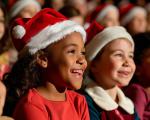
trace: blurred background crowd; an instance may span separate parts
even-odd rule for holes
[[[36,14],[39,11],[44,8],[50,7],[55,9],[70,19],[77,22],[82,25],[86,30],[90,24],[94,20],[106,27],[120,25],[126,27],[126,28],[131,35],[148,31],[150,31],[150,2],[147,0],[1,0],[0,3],[0,78],[1,80],[4,73],[9,71],[14,62],[16,61],[17,57],[17,53],[13,47],[9,35],[9,28],[11,23],[15,18],[19,17],[26,18],[30,18]]]
[[[11,24],[14,19],[18,17],[26,18],[30,18],[33,16],[42,9],[45,8],[53,8],[61,13],[65,16],[81,25],[86,29],[87,29],[92,22],[95,21],[106,27],[113,26],[124,26],[131,35],[135,37],[132,37],[136,39],[141,39],[143,42],[142,38],[144,39],[150,39],[150,35],[148,34],[150,31],[150,1],[148,0],[0,0],[0,80],[2,80],[4,74],[11,70],[11,68],[17,59],[17,52],[14,47],[11,41],[10,34],[9,29],[10,31]],[[145,82],[146,85],[143,85],[144,87],[147,85],[150,86],[149,83]],[[145,45],[149,44],[149,42],[148,41]],[[137,43],[141,45],[143,43]],[[146,34],[142,34],[142,33],[146,33]],[[144,49],[144,47],[143,48],[140,49]],[[138,66],[138,61],[137,64]],[[143,45],[144,46],[144,42]]]

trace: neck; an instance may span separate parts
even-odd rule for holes
[[[65,93],[66,89],[67,88],[62,88],[58,90],[55,86],[55,85],[49,82],[46,82],[45,85],[38,87],[37,90],[38,91],[40,95],[49,100],[56,101],[65,101],[66,99]]]
[[[110,89],[107,89],[106,91],[110,96],[113,100],[117,102],[118,101],[117,98],[117,86],[114,87]]]

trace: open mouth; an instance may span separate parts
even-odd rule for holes
[[[82,77],[83,76],[83,72],[85,72],[81,69],[73,69],[72,68],[71,73],[73,73],[74,76],[78,78]]]

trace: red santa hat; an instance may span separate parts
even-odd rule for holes
[[[14,5],[13,3],[12,6],[10,10],[10,18],[12,18],[16,16],[23,8],[31,4],[36,5],[34,6],[38,9],[36,10],[39,11],[41,10],[41,7],[39,3],[35,0],[16,0],[18,1],[14,1]]]
[[[87,19],[87,22],[91,22],[90,23],[95,20],[98,21],[102,20],[109,11],[114,10],[116,11],[116,14],[117,12],[119,16],[119,12],[117,8],[118,7],[113,6],[115,5],[110,4],[106,3],[108,4],[104,3],[106,4],[102,4],[97,7],[96,8]]]
[[[102,49],[104,47],[109,43],[112,41],[120,38],[124,38],[130,41],[132,45],[132,46],[134,50],[134,44],[133,40],[131,36],[126,30],[124,27],[118,26],[112,26],[104,28],[105,27],[103,27],[99,24],[95,22],[93,22],[87,30],[87,41],[88,39],[86,46],[86,56],[88,61],[92,61],[96,56]],[[95,32],[92,31],[94,30]]]
[[[85,41],[86,35],[86,33],[83,27],[74,22],[70,20],[69,20],[61,14],[53,9],[47,8],[45,8],[38,13],[32,18],[20,18],[16,19],[11,30],[12,39],[14,44],[14,45],[18,51],[21,51],[24,47],[28,47],[30,53],[33,54],[39,50],[42,49],[46,48],[49,45],[60,40],[65,37],[65,36],[70,34],[73,32],[79,32],[82,36],[84,41]]]
[[[128,24],[134,17],[134,16],[139,14],[140,13],[144,14],[146,17],[146,10],[143,8],[139,6],[136,6],[132,4],[128,3],[129,4],[122,5],[119,10],[120,12],[121,20],[121,24],[124,26]]]

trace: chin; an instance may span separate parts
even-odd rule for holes
[[[122,87],[128,86],[129,83],[118,83],[120,84],[117,86]]]
[[[79,90],[81,87],[81,85],[74,85],[70,88],[73,90]]]

